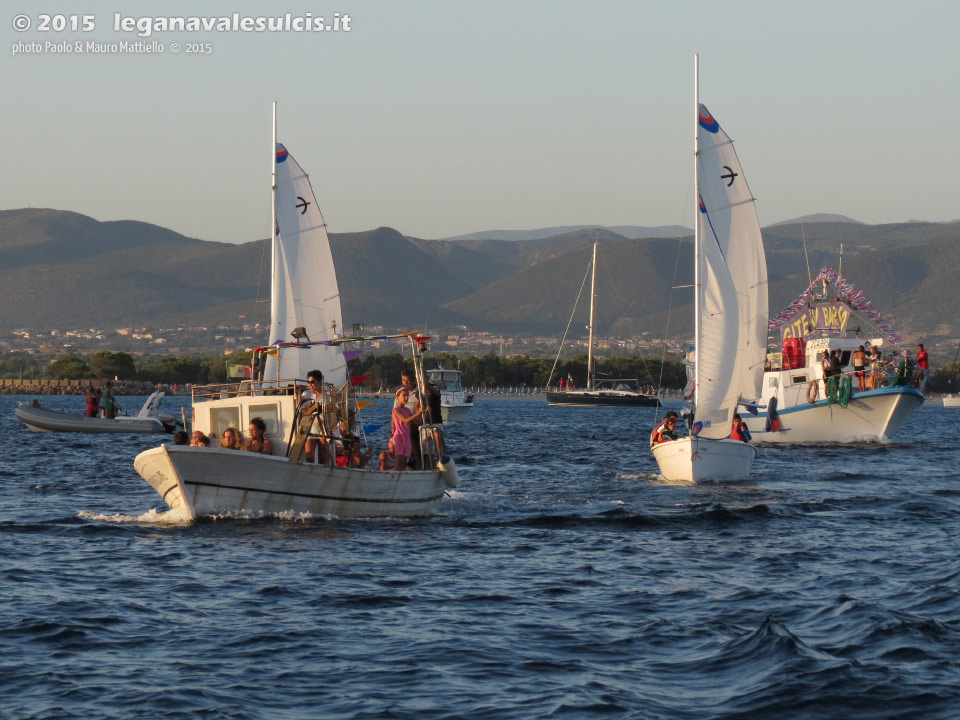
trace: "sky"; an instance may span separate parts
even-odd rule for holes
[[[267,237],[270,227],[270,153],[273,101],[278,103],[278,137],[308,173],[331,232],[350,232],[390,226],[409,236],[433,239],[492,229],[524,229],[568,225],[693,225],[693,56],[700,54],[700,99],[734,140],[763,225],[813,213],[839,213],[866,223],[957,220],[955,162],[960,155],[960,135],[951,125],[960,115],[955,34],[960,24],[960,2],[726,0],[719,2],[622,0],[338,0],[74,1],[66,4],[8,3],[0,18],[0,84],[4,98],[0,209],[43,207],[74,211],[101,220],[136,220],[154,223],[198,239],[240,243]],[[340,18],[339,31],[158,31],[145,38],[137,28],[165,17],[233,17]],[[160,43],[164,52],[122,52],[113,43]]]

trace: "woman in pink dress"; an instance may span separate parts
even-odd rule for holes
[[[397,472],[406,469],[407,461],[412,452],[412,446],[410,434],[410,423],[425,413],[427,409],[426,404],[414,413],[406,407],[410,392],[408,388],[402,387],[395,392],[395,403],[392,414],[392,439],[394,444]]]

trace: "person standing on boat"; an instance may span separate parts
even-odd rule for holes
[[[99,405],[103,412],[103,417],[107,419],[115,419],[118,408],[118,406],[112,392],[112,384],[108,382],[103,392]]]
[[[410,392],[406,387],[400,387],[395,394],[395,403],[392,413],[392,435],[397,461],[397,470],[402,471],[406,469],[407,461],[412,455],[411,433],[413,423],[421,418],[427,410],[424,406],[412,413],[407,406],[409,400]]]
[[[86,417],[97,417],[99,410],[99,404],[100,400],[96,391],[92,385],[88,387],[86,398]]]
[[[861,344],[853,354],[851,359],[858,385],[858,391],[863,393],[866,389],[865,368],[867,364],[867,358],[864,346]]]
[[[310,429],[305,445],[305,462],[311,463],[330,464],[329,443],[323,421],[322,409],[326,399],[324,393],[322,372],[318,370],[310,370],[307,375],[308,387],[300,391],[298,403],[301,412],[308,411],[314,413],[315,419]]]
[[[914,382],[914,386],[922,390],[924,388],[929,369],[929,363],[928,354],[923,344],[919,343],[916,358],[917,373]]]
[[[407,456],[413,459],[415,469],[422,469],[422,451],[420,442],[419,429],[424,423],[423,413],[419,412],[421,408],[421,395],[417,388],[416,379],[412,371],[404,370],[401,374],[401,389],[408,389],[409,397],[405,407],[418,418],[408,425],[412,454]]]

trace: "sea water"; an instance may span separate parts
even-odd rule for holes
[[[960,718],[960,454],[957,435],[960,411],[927,404],[910,418],[895,444],[885,446],[761,448],[750,485],[680,487],[660,484],[647,445],[654,409],[548,407],[542,399],[478,399],[469,422],[446,429],[462,484],[444,501],[440,518],[409,520],[343,520],[321,517],[224,517],[185,525],[133,471],[133,456],[169,436],[30,433],[13,416],[17,398],[0,397],[0,544],[0,718],[493,718]],[[42,398],[45,407],[82,412],[82,397]],[[388,423],[389,401],[381,401],[363,417],[367,425]],[[385,445],[387,427],[370,432],[377,451]],[[164,409],[178,414],[184,398],[166,398]],[[142,399],[121,399],[121,405],[137,409]]]

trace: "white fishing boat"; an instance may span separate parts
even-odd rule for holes
[[[336,426],[360,410],[352,398],[352,384],[347,376],[344,348],[372,338],[340,338],[336,329],[342,326],[339,290],[325,224],[307,175],[277,140],[274,118],[273,219],[271,225],[273,244],[270,345],[258,349],[254,357],[254,379],[240,383],[193,388],[193,428],[218,438],[228,426],[243,431],[255,417],[263,420],[273,447],[273,455],[226,449],[164,445],[137,455],[135,469],[171,507],[190,517],[238,512],[244,516],[286,512],[336,516],[341,518],[430,516],[437,512],[448,488],[457,486],[457,471],[451,459],[436,457],[435,427],[426,423],[412,439],[422,446],[425,470],[380,471],[378,467],[340,467],[330,451],[329,464],[304,462],[304,447],[309,439],[336,444]],[[313,369],[323,372],[326,388],[319,402],[297,402],[307,374]],[[419,387],[423,387],[422,338],[416,332],[392,336],[410,347]]]
[[[756,442],[782,444],[811,444],[889,441],[901,428],[909,416],[924,403],[922,390],[911,386],[910,377],[898,372],[910,366],[896,346],[904,344],[890,324],[850,282],[832,268],[823,268],[802,294],[770,323],[770,332],[781,330],[782,337],[778,351],[769,353],[763,379],[760,406],[755,415],[745,414],[744,419]],[[854,367],[854,354],[860,347],[879,350],[882,359],[864,366],[863,370]],[[825,378],[823,358],[835,354],[839,357],[840,374],[832,382]],[[868,339],[861,336],[861,326],[851,321],[858,316],[875,327],[879,336]]]
[[[685,483],[738,481],[748,478],[757,450],[751,443],[728,439],[737,405],[745,398],[757,398],[765,355],[767,324],[767,281],[765,255],[754,201],[731,141],[704,105],[699,104],[698,63],[695,59],[695,172],[694,193],[697,221],[695,229],[695,331],[692,398],[694,419],[689,436],[651,446],[662,477],[671,482]]]
[[[465,391],[462,384],[462,373],[458,370],[446,369],[441,365],[435,369],[428,371],[428,378],[439,388],[441,399],[442,423],[447,424],[465,422],[468,418],[474,404],[474,396]]]
[[[22,403],[15,409],[15,416],[30,430],[36,432],[126,433],[172,433],[176,426],[176,420],[173,416],[160,414],[159,409],[165,393],[159,389],[150,395],[136,416],[120,415],[112,419],[59,412],[43,408],[38,405]]]
[[[596,288],[597,244],[595,240],[589,272],[591,276],[590,314],[588,328],[588,355],[586,388],[577,389],[570,388],[551,390],[553,370],[548,379],[545,394],[548,405],[583,406],[635,406],[660,407],[657,389],[651,381],[644,381],[634,378],[605,378],[597,374],[594,359],[594,330],[596,322]],[[554,370],[559,359],[559,351],[554,364]],[[561,352],[563,344],[561,340]]]
[[[960,396],[956,395],[944,395],[942,398],[943,407],[960,407]]]

